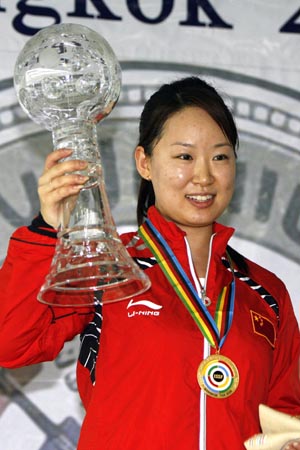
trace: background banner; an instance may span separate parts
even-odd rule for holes
[[[9,237],[16,227],[29,224],[39,207],[36,189],[46,156],[52,149],[51,133],[31,122],[18,105],[13,85],[13,72],[16,59],[25,42],[42,27],[62,22],[76,23],[88,26],[103,35],[113,48],[121,64],[123,81],[121,97],[114,111],[98,128],[107,189],[113,215],[120,231],[135,227],[135,212],[137,180],[133,158],[137,137],[138,120],[143,104],[160,84],[191,74],[202,76],[218,89],[233,112],[239,129],[240,142],[236,191],[231,206],[221,220],[237,229],[231,243],[237,250],[276,273],[286,284],[291,295],[296,315],[300,319],[300,123],[300,60],[299,56],[300,4],[295,0],[286,3],[279,0],[83,0],[42,0],[28,1],[0,0],[1,39],[0,44],[0,230],[0,264],[4,260]],[[79,343],[76,339],[67,344],[54,362],[17,370],[0,369],[0,424],[1,448],[8,450],[52,450],[63,447],[63,438],[75,442],[84,413],[77,393],[75,369]],[[54,437],[63,436],[62,441],[55,446]],[[68,447],[76,449],[75,443]]]

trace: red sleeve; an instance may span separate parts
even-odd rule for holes
[[[65,307],[50,307],[37,301],[37,295],[48,271],[54,254],[56,239],[51,233],[41,234],[35,233],[25,226],[15,232],[11,238],[6,259],[0,271],[0,367],[17,367],[52,360],[57,356],[66,341],[70,340],[76,335],[80,333],[89,321],[93,313],[90,309],[81,308],[77,310]]]
[[[287,414],[300,415],[300,378],[299,374],[300,352],[300,337],[298,325],[289,295],[283,286],[283,291],[280,296],[280,322],[277,342],[274,353],[274,362],[272,376],[270,381],[270,385],[268,405]]]

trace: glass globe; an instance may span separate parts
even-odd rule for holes
[[[117,59],[112,49],[106,40],[96,32],[84,26],[73,24],[61,24],[44,28],[35,35],[26,43],[15,64],[14,83],[19,102],[31,119],[48,129],[52,130],[59,126],[61,122],[72,120],[80,120],[97,122],[110,113],[118,99],[121,87],[121,70]]]

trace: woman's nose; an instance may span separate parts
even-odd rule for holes
[[[193,182],[196,184],[204,185],[208,185],[212,183],[214,179],[211,169],[208,164],[204,163],[200,163],[195,165],[193,176]]]

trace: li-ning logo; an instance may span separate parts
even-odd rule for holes
[[[145,310],[146,309],[136,309],[130,312],[128,312],[128,317],[143,316],[158,316],[160,315],[160,311],[158,310],[162,309],[162,306],[148,300],[146,300],[134,301],[132,298],[127,305],[127,309],[134,307],[143,306],[144,306],[149,309]]]

